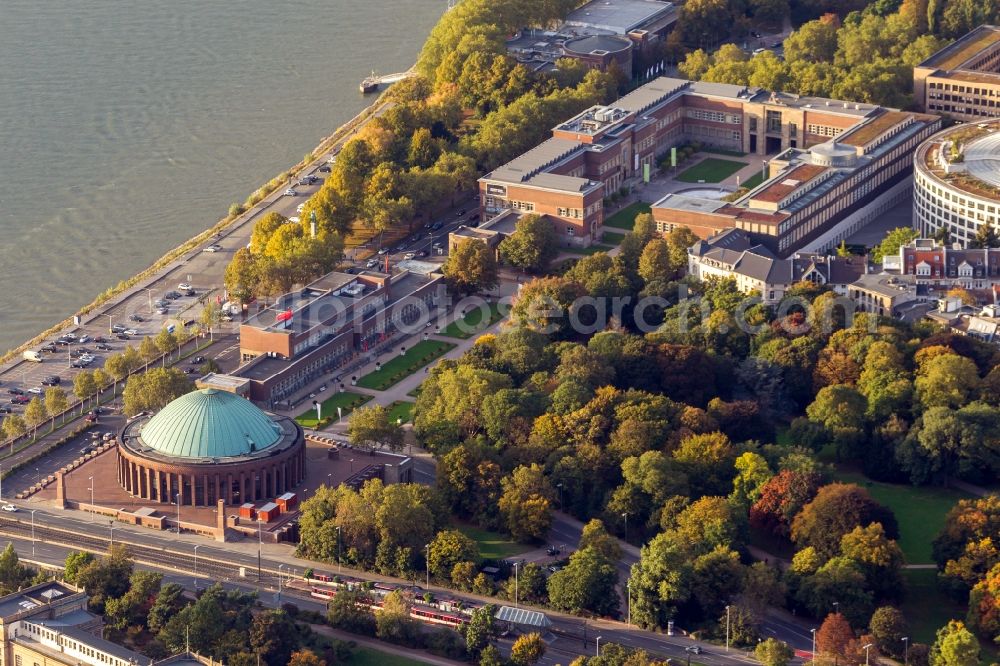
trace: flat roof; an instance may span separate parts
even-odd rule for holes
[[[568,157],[583,145],[581,142],[562,138],[552,137],[482,177],[488,180],[499,180],[514,183],[524,183],[544,169]]]
[[[893,297],[903,294],[909,293],[911,287],[915,286],[915,280],[910,276],[897,276],[885,274],[864,274],[859,277],[851,286],[868,290],[886,296]]]
[[[76,627],[67,626],[53,629],[65,636],[85,645],[127,661],[134,661],[137,665],[149,659],[147,657],[113,642],[92,634]],[[50,624],[46,622],[32,622],[35,624],[52,628]]]
[[[600,28],[619,34],[626,34],[652,21],[675,11],[673,3],[656,0],[591,0],[566,16],[563,25]]]
[[[231,392],[236,392],[247,385],[248,381],[244,378],[222,373],[210,373],[196,380],[196,388],[215,388]]]
[[[692,83],[686,80],[668,77],[659,77],[616,100],[612,105],[616,108],[639,114],[666,100],[689,87]]]
[[[959,70],[949,72],[944,75],[947,79],[975,83],[983,83],[987,84],[1000,85],[1000,73]]]
[[[1000,42],[1000,28],[992,25],[981,25],[976,28],[946,47],[935,53],[918,65],[920,67],[938,68],[947,70],[960,68],[979,53],[991,47]]]
[[[953,188],[985,200],[1000,201],[1000,119],[989,119],[981,122],[956,125],[934,135],[918,148],[917,168],[922,168],[939,181],[944,187]],[[933,156],[950,140],[963,147],[963,162],[959,165],[964,171],[947,175]]]
[[[779,203],[795,191],[827,170],[827,167],[810,164],[802,164],[795,167],[788,172],[775,178],[772,183],[752,196],[751,200],[761,201],[771,203]]]
[[[725,207],[725,203],[719,199],[713,199],[705,197],[690,196],[679,193],[670,193],[665,196],[651,205],[652,208],[670,209],[706,213],[713,213]]]
[[[30,610],[78,593],[64,584],[54,581],[50,581],[0,598],[0,618],[10,616],[23,611]]]
[[[885,112],[864,123],[856,126],[837,137],[837,143],[859,147],[863,147],[892,128],[910,119],[913,114],[892,110],[886,110]]]

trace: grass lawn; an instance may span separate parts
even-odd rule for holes
[[[858,472],[836,472],[837,480],[856,484],[866,488],[875,500],[889,507],[896,516],[900,531],[899,544],[905,555],[909,564],[932,564],[931,542],[944,525],[945,516],[958,500],[970,497],[958,491],[934,487],[918,487],[874,482]]]
[[[507,558],[531,550],[531,547],[511,540],[506,535],[466,525],[460,525],[456,529],[475,541],[478,545],[481,557],[488,559],[498,559]]]
[[[321,412],[323,416],[324,426],[337,418],[337,407],[341,407],[345,417],[354,409],[373,399],[367,395],[346,391],[342,393],[335,392],[322,402]],[[294,419],[303,427],[314,428],[319,424],[316,418],[316,410],[312,406]]]
[[[951,619],[960,619],[964,621],[966,610],[965,605],[957,603],[938,588],[936,569],[909,569],[902,572],[907,585],[905,601],[900,605],[909,623],[913,640],[929,644],[934,643],[936,631]]]
[[[625,234],[611,231],[602,231],[601,243],[603,244],[617,247],[621,243],[625,236]]]
[[[502,317],[497,303],[489,303],[487,312],[481,307],[474,307],[460,319],[452,322],[440,333],[444,336],[461,339],[466,339],[475,335],[498,322]],[[488,320],[484,321],[484,314],[488,314]]]
[[[741,187],[745,187],[748,189],[752,189],[762,183],[764,179],[762,172],[756,172],[755,174],[741,183]]]
[[[683,182],[694,183],[701,181],[708,183],[718,183],[732,175],[747,165],[747,163],[710,157],[705,159],[679,174],[676,179]]]
[[[403,423],[407,423],[412,421],[415,403],[407,401],[395,401],[388,406],[389,412],[389,421],[394,423],[401,418]]]
[[[346,663],[349,666],[427,666],[424,662],[358,645],[354,650],[351,657]]]
[[[630,204],[604,220],[603,226],[608,227],[608,226],[626,230],[627,231],[632,231],[634,224],[635,218],[638,214],[643,213],[650,212],[651,207],[648,203],[642,202],[635,202]]]
[[[358,385],[373,390],[384,390],[394,385],[403,379],[424,367],[456,346],[451,343],[432,340],[424,340],[409,348],[403,356],[395,356],[390,360],[382,365],[380,369],[361,377],[358,381]]]
[[[701,148],[701,152],[724,155],[728,156],[737,157],[745,157],[748,153],[743,152],[728,150],[720,148],[710,147],[703,147]]]
[[[574,254],[586,255],[590,256],[600,252],[608,252],[614,248],[614,246],[601,243],[595,244],[585,248],[569,247],[563,249],[567,252]]]

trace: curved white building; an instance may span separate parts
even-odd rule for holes
[[[958,125],[935,135],[919,146],[914,161],[914,223],[924,237],[933,237],[942,228],[947,228],[950,233],[950,240],[966,246],[974,237],[981,224],[990,224],[1000,235],[1000,119],[976,124]]]

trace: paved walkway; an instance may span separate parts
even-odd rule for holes
[[[311,624],[310,627],[318,634],[345,641],[352,641],[357,644],[379,652],[398,656],[425,663],[443,666],[468,666],[467,662],[461,662],[432,655],[424,651],[395,645],[372,638],[363,636],[332,628],[326,625],[319,625]]]

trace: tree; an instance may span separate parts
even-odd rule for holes
[[[486,243],[476,239],[467,238],[460,241],[451,248],[446,262],[441,268],[450,287],[459,294],[465,295],[493,289],[498,283],[497,263],[494,251]]]
[[[268,610],[255,615],[251,624],[249,634],[249,643],[255,655],[259,657],[262,663],[273,664],[287,664],[292,654],[299,646],[299,635],[295,624],[284,610]]]
[[[962,593],[984,578],[989,571],[1000,562],[995,536],[1000,533],[1000,498],[996,494],[981,498],[960,500],[947,514],[942,530],[932,542],[934,559],[943,573],[942,580]]]
[[[48,417],[45,406],[40,397],[36,396],[28,403],[25,409],[24,418],[28,425],[32,428],[33,432],[37,431],[37,427],[43,423]]]
[[[540,660],[544,655],[546,650],[546,646],[539,633],[533,632],[518,637],[513,644],[511,649],[510,662],[516,666],[532,666]]]
[[[898,529],[895,518],[890,510],[874,501],[864,489],[852,484],[833,483],[820,488],[815,498],[805,506],[792,523],[791,536],[798,547],[813,546],[822,557],[832,557],[839,553],[841,538],[856,527],[869,525],[876,522],[881,523],[887,536],[894,538],[898,536]]]
[[[969,595],[967,621],[968,627],[988,640],[1000,636],[1000,562],[992,567],[985,577],[974,585]]]
[[[327,666],[327,662],[321,658],[309,649],[303,648],[292,653],[287,666]]]
[[[375,619],[371,612],[364,605],[367,600],[365,593],[357,589],[351,590],[341,589],[329,603],[327,613],[327,621],[332,627],[358,634],[369,636],[375,635],[376,629]]]
[[[603,522],[597,519],[592,519],[583,527],[579,544],[579,549],[590,547],[594,548],[603,558],[610,562],[618,562],[621,558],[621,547],[616,539],[607,532]]]
[[[199,318],[199,322],[204,328],[208,329],[210,336],[210,340],[214,341],[214,330],[221,323],[223,314],[221,305],[216,300],[208,299],[205,303]]]
[[[496,605],[488,604],[480,608],[474,610],[464,628],[467,652],[471,658],[476,659],[499,636],[499,630],[495,624]]]
[[[733,481],[733,490],[731,496],[733,500],[748,508],[759,500],[763,487],[774,476],[764,456],[751,452],[747,452],[740,455],[735,462],[736,476]]]
[[[667,280],[672,278],[675,271],[671,261],[670,247],[666,239],[653,239],[646,244],[639,258],[638,273],[647,285],[657,280]]]
[[[901,572],[904,558],[901,550],[894,540],[886,538],[882,525],[878,523],[873,523],[865,527],[858,526],[841,538],[841,554],[855,561],[864,574],[867,582],[867,587],[875,593],[879,599],[897,598],[904,587]]]
[[[64,574],[67,581],[75,584],[78,573],[95,559],[94,555],[88,552],[78,551],[72,551],[67,555],[64,566]]]
[[[233,258],[227,266],[224,275],[224,284],[230,297],[244,304],[252,301],[257,294],[260,281],[260,272],[250,249],[241,247],[234,254]]]
[[[870,259],[875,263],[882,263],[884,257],[888,255],[894,255],[898,253],[899,248],[909,243],[919,237],[919,232],[915,229],[908,227],[900,227],[889,231],[884,239],[874,248]]]
[[[130,626],[144,626],[150,611],[154,604],[162,583],[162,574],[146,571],[133,571],[130,577],[128,591],[120,597],[107,599],[105,606],[105,615],[110,623],[121,631]]]
[[[348,426],[348,435],[352,444],[373,453],[377,448],[382,447],[394,452],[402,451],[404,440],[404,433],[400,425],[390,420],[388,407],[380,405],[368,407],[359,407],[350,414]]]
[[[925,408],[942,407],[957,409],[965,405],[978,390],[980,384],[977,367],[971,359],[955,354],[948,353],[930,359],[922,365],[914,383],[919,400]]]
[[[11,541],[0,554],[0,594],[10,594],[24,587],[35,576],[35,571],[21,564]]]
[[[573,336],[569,315],[578,299],[585,296],[587,292],[583,285],[573,280],[562,277],[546,277],[535,279],[523,285],[518,294],[511,311],[512,320],[520,325],[537,332],[548,335],[554,340]]]
[[[155,600],[146,617],[146,625],[151,632],[158,633],[166,624],[184,605],[184,590],[182,586],[176,583],[168,583],[160,587]]]
[[[751,526],[765,530],[778,536],[786,537],[790,535],[792,521],[802,508],[814,498],[822,482],[821,474],[813,472],[800,472],[784,469],[761,486],[759,499],[751,506],[749,517]]]
[[[457,530],[445,530],[438,533],[429,545],[428,565],[430,572],[433,576],[445,579],[450,576],[456,565],[462,562],[476,562],[479,558],[478,546],[473,540]]]
[[[874,639],[879,652],[894,656],[900,656],[903,651],[902,639],[908,635],[905,617],[897,608],[890,606],[884,606],[877,609],[873,614],[869,623],[869,631]]]
[[[188,376],[177,368],[155,368],[147,372],[130,376],[123,392],[123,411],[128,416],[133,416],[142,411],[151,411],[161,409],[175,399],[192,391],[195,387]]]
[[[979,641],[965,626],[962,622],[955,620],[950,620],[946,626],[938,630],[935,642],[931,648],[930,661],[930,666],[975,666],[979,663],[980,649]]]
[[[398,590],[390,593],[384,598],[382,607],[375,612],[376,634],[379,639],[404,645],[408,644],[418,630],[410,616],[410,605]]]
[[[65,390],[60,387],[48,387],[45,392],[45,408],[48,413],[54,417],[57,414],[61,414],[65,412],[68,406],[68,401]]]
[[[556,232],[549,218],[533,214],[521,216],[516,222],[514,233],[502,241],[498,248],[502,260],[511,265],[533,273],[544,271],[558,252]]]
[[[81,370],[74,378],[74,393],[81,403],[81,415],[84,407],[84,402],[94,395],[97,391],[97,386],[94,380],[93,372],[86,370]]]
[[[793,64],[799,62],[832,62],[837,48],[837,25],[829,21],[813,20],[803,24],[784,41],[786,63]]]
[[[163,356],[163,363],[171,352],[177,349],[178,345],[176,336],[166,328],[162,328],[153,341],[157,349]]]
[[[774,638],[768,638],[759,643],[755,649],[755,657],[765,666],[786,666],[794,656],[794,651],[785,643]]]
[[[503,479],[501,483],[503,491],[499,501],[499,509],[507,529],[514,538],[524,542],[542,539],[547,533],[552,521],[551,508],[555,493],[550,482],[545,477],[542,468],[536,464],[528,466],[520,466],[513,470],[510,476]]]
[[[815,636],[816,648],[819,653],[831,656],[835,656],[846,660],[849,653],[849,646],[855,637],[853,629],[843,615],[835,612],[827,615]]]
[[[833,434],[838,443],[838,452],[848,448],[861,436],[867,404],[865,398],[853,387],[842,384],[834,384],[820,389],[815,399],[806,409],[809,419],[822,425]]]
[[[618,577],[615,563],[607,561],[594,547],[588,547],[576,551],[571,555],[567,566],[553,574],[549,579],[548,588],[550,603],[557,609],[575,613],[588,611],[601,615],[612,615],[616,613],[619,605],[619,597],[615,589]]]
[[[516,597],[518,601],[543,605],[548,603],[547,578],[541,566],[532,562],[528,562],[518,569],[518,575],[509,577],[502,588],[507,599],[512,600]]]

